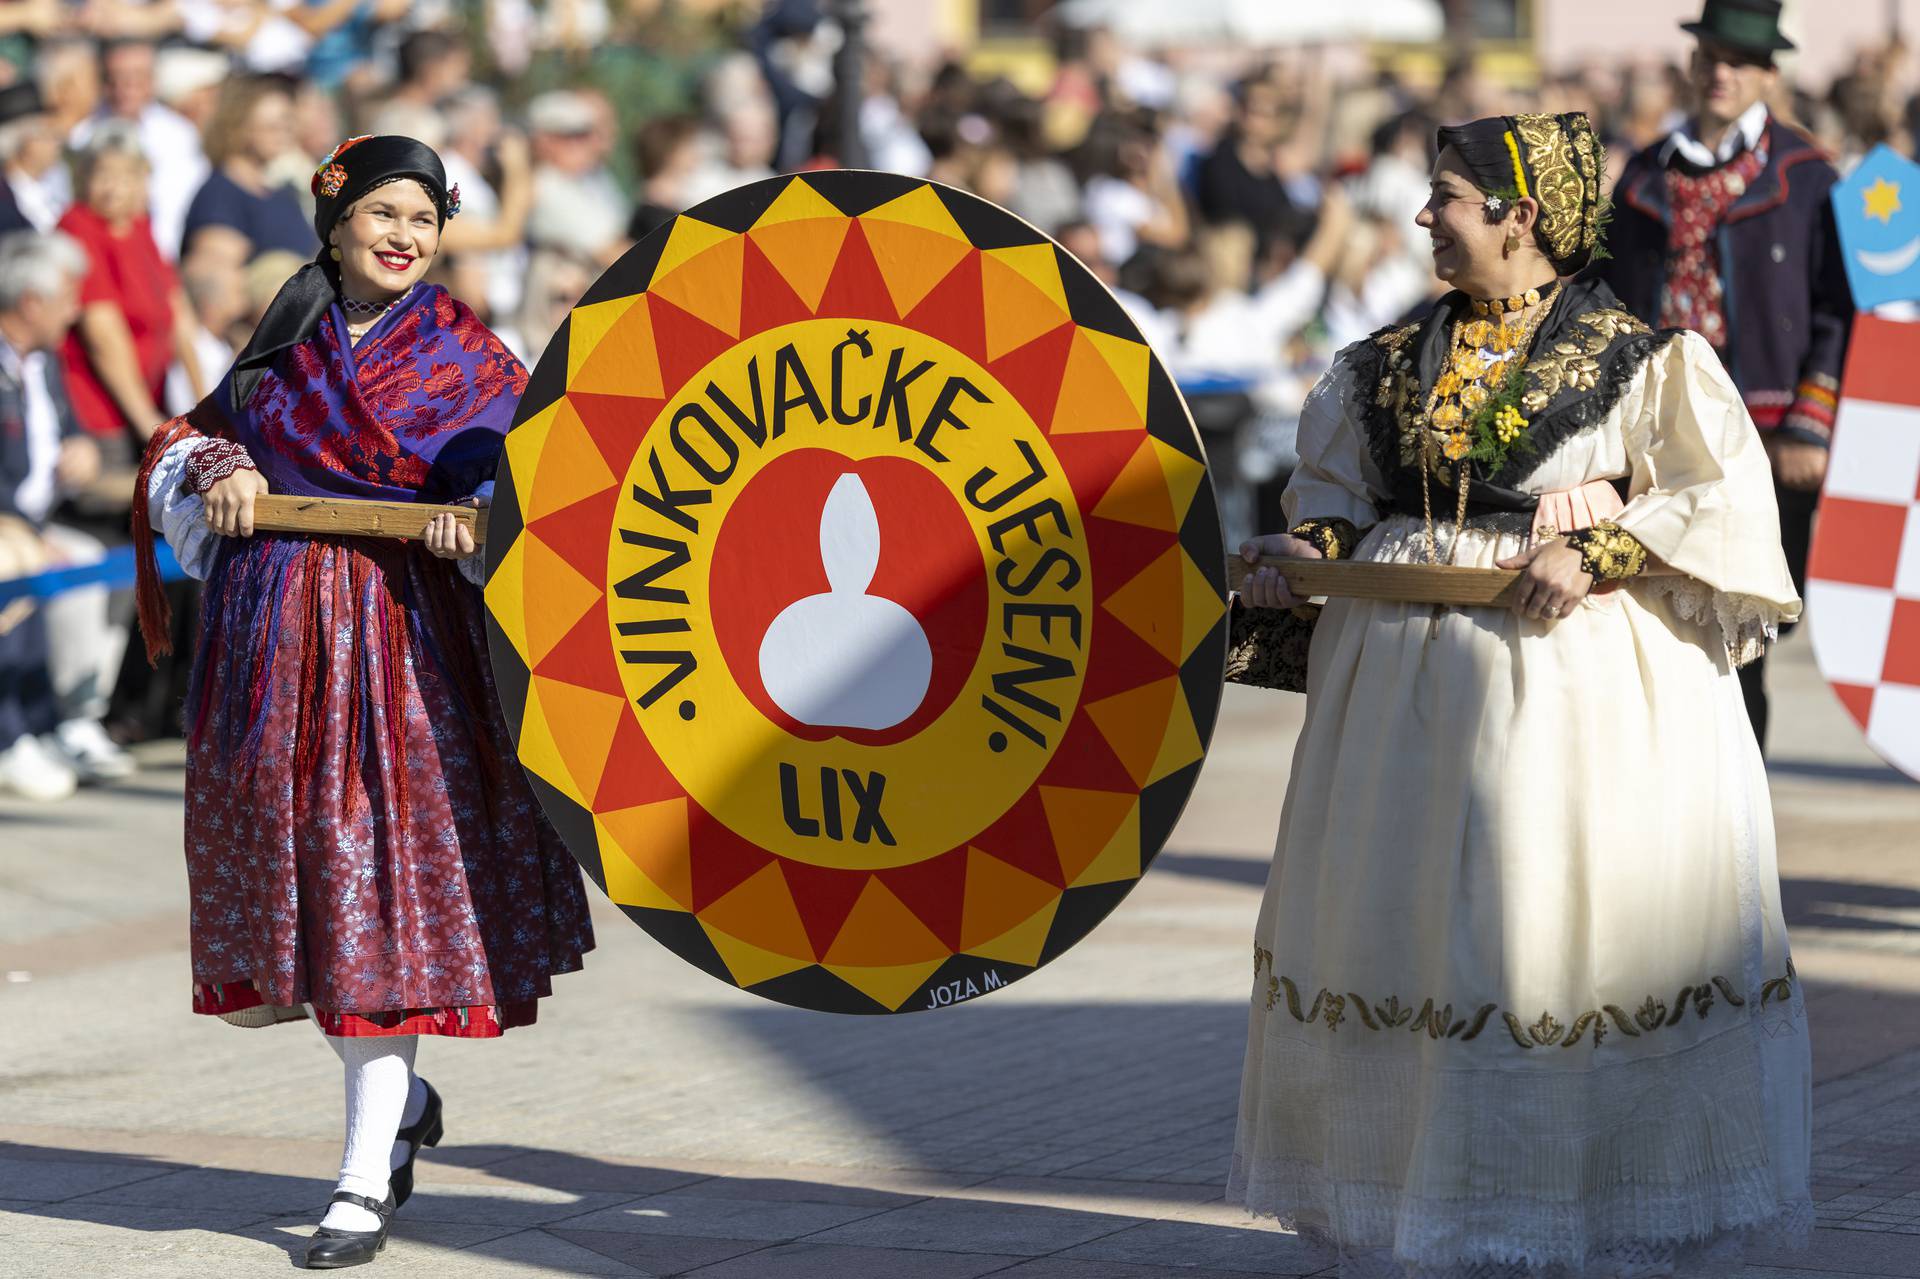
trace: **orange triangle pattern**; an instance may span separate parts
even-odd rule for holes
[[[877,877],[870,879],[824,958],[825,964],[855,967],[887,967],[943,959],[952,953]]]
[[[1040,786],[1040,795],[1052,833],[1063,877],[1070,883],[1100,854],[1128,816],[1137,808],[1138,796],[1131,792],[1105,792]]]
[[[650,311],[646,305],[633,305],[639,301],[638,296],[620,300],[629,303],[610,324],[596,345],[581,358],[576,372],[568,379],[568,392],[657,398],[664,395]],[[610,307],[616,303],[600,304]]]
[[[527,579],[539,584],[537,599],[528,600],[525,616],[529,663],[537,667],[587,610],[604,598],[604,590],[586,579],[553,550],[535,537],[522,535],[527,546],[523,571]]]
[[[1087,706],[1087,713],[1127,770],[1136,786],[1145,788],[1160,755],[1175,697],[1183,696],[1177,675],[1107,697]]]
[[[1011,931],[1058,898],[1060,889],[976,848],[968,848],[960,949],[970,951]]]
[[[565,725],[565,731],[554,735],[554,746],[581,796],[590,798],[598,789],[618,723],[626,714],[624,698],[535,675],[533,681],[550,724]]]
[[[603,302],[575,307],[569,315],[569,333],[567,345],[567,381],[570,386],[579,375],[582,366],[620,317],[633,307],[640,295],[630,294]]]
[[[916,225],[874,220],[870,214],[862,220],[862,225],[898,314],[904,315],[920,302],[972,250],[969,243]]]
[[[731,337],[738,337],[741,315],[744,237],[735,235],[696,255],[664,277],[657,275],[649,291],[650,295],[665,299]]]
[[[691,878],[688,801],[682,797],[596,814],[596,819],[618,854],[680,910],[691,910],[693,898]],[[617,903],[625,900],[614,893],[613,868],[604,865],[607,860],[607,840],[600,843],[609,893]]]
[[[1115,373],[1113,367],[1092,340],[1092,331],[1081,327],[1075,331],[1049,433],[1056,434],[1114,431],[1138,431],[1144,429],[1144,413]]]
[[[1119,620],[1163,657],[1177,664],[1183,656],[1184,627],[1182,566],[1186,555],[1176,544],[1133,578],[1116,589],[1102,602],[1105,610]]]
[[[1147,390],[1152,358],[1149,348],[1142,342],[1113,335],[1089,328],[1086,334],[1092,346],[1108,364],[1116,379],[1133,404],[1143,423],[1146,410]]]
[[[1154,440],[1149,438],[1142,441],[1093,511],[1095,515],[1107,519],[1168,532],[1178,532],[1177,518]]]
[[[524,503],[524,521],[529,524],[583,499],[605,491],[617,481],[571,405],[564,398],[556,402],[554,419],[533,480],[532,490]]]
[[[1029,968],[1038,967],[1059,905],[1057,897],[1026,920],[998,937],[985,940],[969,948],[967,953],[980,958],[1015,964]]]
[[[812,963],[813,949],[778,861],[769,864],[699,912],[702,923],[742,939],[751,939],[754,945],[783,956]]]
[[[763,218],[747,235],[809,309],[816,312],[852,221],[841,216],[835,219],[813,218],[767,224]]]
[[[986,323],[986,354],[989,361],[995,360],[1071,319],[1065,308],[1057,304],[1027,277],[991,252],[981,257],[982,293]]]
[[[1017,272],[1029,282],[1063,314],[1069,312],[1069,303],[1059,269],[1057,253],[1051,243],[1036,244],[988,250],[986,255]]]
[[[693,258],[730,238],[735,238],[736,233],[682,214],[673,221],[667,243],[655,265],[649,292],[653,286]]]
[[[1069,881],[1072,887],[1136,879],[1141,875],[1139,806],[1135,804],[1100,851]]]

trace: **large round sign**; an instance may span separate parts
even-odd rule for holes
[[[1168,835],[1197,775],[1217,710],[1225,653],[1221,531],[1203,457],[1180,396],[1115,299],[1071,256],[1010,214],[963,192],[893,174],[829,172],[757,182],[695,207],[635,246],[582,299],[538,363],[508,438],[490,520],[487,599],[497,680],[519,752],[548,815],[595,882],[652,936],[714,976],[787,1004],[841,1012],[906,1012],[975,998],[1027,974],[1082,938],[1135,883]]]

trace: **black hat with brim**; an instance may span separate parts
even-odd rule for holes
[[[1770,55],[1797,47],[1779,31],[1781,6],[1778,0],[1708,0],[1701,20],[1681,24],[1681,29],[1704,41],[1710,41],[1739,51]]]

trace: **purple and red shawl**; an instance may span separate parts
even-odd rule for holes
[[[208,577],[188,702],[187,840],[196,1010],[230,1015],[257,1002],[287,1008],[311,1002],[340,1033],[492,1033],[529,1019],[552,974],[576,968],[592,941],[580,871],[539,811],[506,732],[487,661],[480,591],[416,541],[259,534],[225,541]],[[233,374],[191,414],[165,427],[148,450],[149,469],[173,442],[201,433],[240,442],[275,493],[438,503],[473,495],[490,481],[527,373],[470,310],[436,285],[417,285],[354,348],[337,305],[311,338],[278,354],[245,405],[232,405]]]

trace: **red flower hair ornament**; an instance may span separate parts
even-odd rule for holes
[[[330,198],[338,195],[343,188],[349,176],[348,171],[336,161],[346,152],[373,135],[360,135],[344,141],[322,160],[316,169],[310,184],[310,193],[317,197]]]

